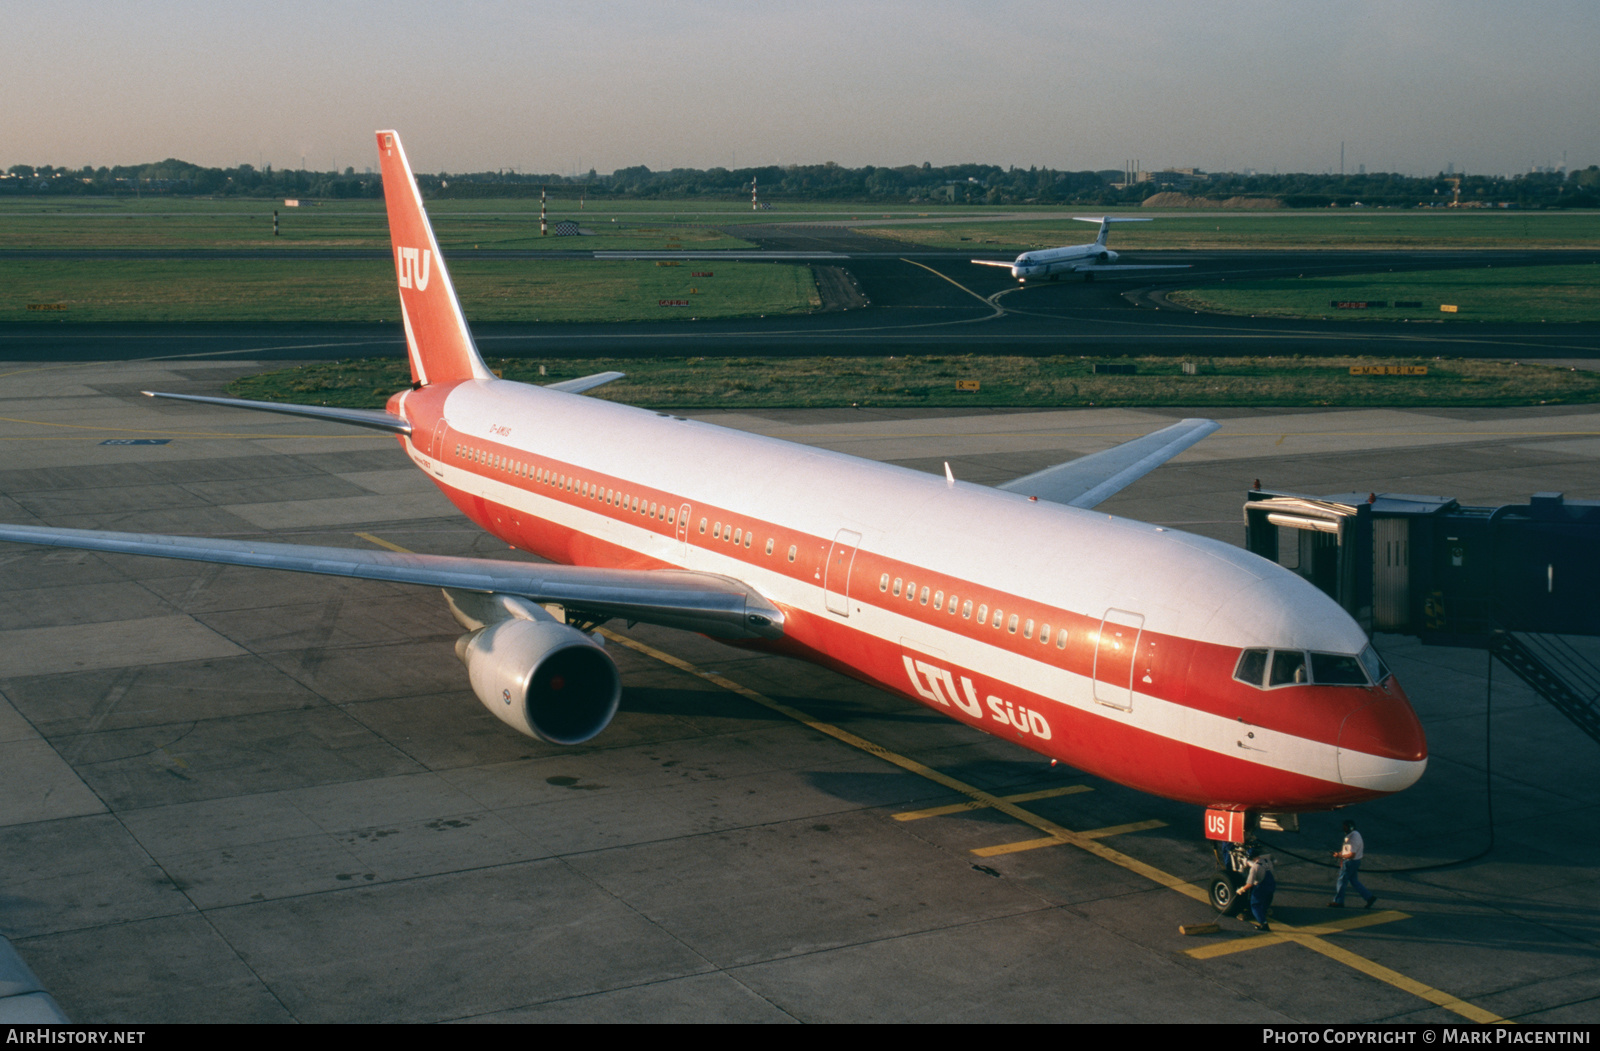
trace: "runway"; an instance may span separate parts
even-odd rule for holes
[[[1487,266],[1557,265],[1595,262],[1600,252],[1138,252],[1139,262],[1191,266],[1156,278],[1134,275],[1018,286],[1003,269],[970,265],[977,248],[963,254],[894,246],[843,228],[741,228],[739,235],[759,242],[764,258],[786,263],[805,260],[846,270],[870,305],[865,308],[808,315],[714,321],[688,320],[610,324],[475,325],[474,334],[485,354],[510,357],[615,357],[701,355],[748,357],[920,353],[1023,355],[1387,355],[1521,358],[1600,357],[1600,322],[1574,325],[1254,319],[1197,314],[1165,303],[1165,290],[1250,278]],[[321,360],[402,353],[399,323],[279,325],[79,325],[57,322],[0,324],[0,361],[130,360],[166,356],[200,359]],[[590,252],[480,252],[483,257],[526,259],[531,268],[548,259],[594,258]],[[717,253],[631,253],[640,257],[716,260]]]
[[[1212,916],[1192,894],[1211,869],[1197,811],[1086,777],[827,671],[660,628],[612,626],[626,691],[616,723],[588,746],[558,749],[511,733],[474,699],[451,648],[459,630],[433,592],[364,582],[8,545],[0,556],[0,866],[3,931],[71,1018],[80,1022],[715,1021],[1600,1022],[1600,850],[1587,832],[1600,816],[1592,742],[1501,671],[1487,684],[1483,655],[1378,637],[1430,735],[1430,770],[1414,789],[1353,811],[1366,836],[1373,911],[1326,910],[1337,815],[1312,815],[1299,835],[1274,837],[1280,883],[1271,938],[1229,921],[1219,934],[1184,938],[1177,928]],[[182,532],[504,557],[508,552],[461,518],[386,439],[318,423],[140,398],[140,388],[214,394],[255,360],[88,363],[39,362],[0,370],[0,519],[65,526]],[[1445,493],[1478,505],[1524,500],[1533,489],[1595,497],[1600,413],[1588,406],[1517,410],[1220,412],[1221,432],[1102,505],[1102,510],[1239,542],[1242,493],[1251,482],[1315,493],[1363,490]],[[705,414],[713,422],[977,481],[994,483],[1164,425],[1178,410],[966,412],[830,410]]]

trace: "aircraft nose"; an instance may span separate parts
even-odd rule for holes
[[[1338,739],[1338,764],[1340,780],[1347,785],[1384,793],[1397,792],[1415,783],[1427,766],[1427,748],[1425,734],[1403,691],[1392,677],[1385,685],[1373,691],[1375,695],[1370,702],[1349,714],[1342,723]]]

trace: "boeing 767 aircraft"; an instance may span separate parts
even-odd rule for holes
[[[1008,268],[1019,282],[1046,279],[1054,281],[1062,274],[1083,273],[1086,280],[1093,280],[1096,273],[1109,272],[1184,269],[1189,265],[1116,265],[1119,254],[1106,248],[1110,224],[1116,223],[1153,221],[1146,218],[1074,217],[1075,221],[1098,223],[1100,228],[1096,239],[1091,243],[1025,252],[1012,261],[972,259],[973,264]]]
[[[1195,419],[993,488],[585,397],[581,391],[619,377],[612,372],[540,388],[496,379],[478,356],[396,132],[377,134],[412,383],[381,410],[345,410],[182,395],[155,395],[333,420],[394,434],[399,448],[468,517],[504,542],[552,561],[544,564],[196,538],[14,526],[0,527],[3,540],[437,586],[465,632],[455,647],[478,698],[511,728],[560,745],[587,741],[607,728],[622,698],[618,671],[592,627],[612,618],[671,626],[833,667],[1049,758],[1137,789],[1209,808],[1212,839],[1240,840],[1240,814],[1325,810],[1392,793],[1411,785],[1427,765],[1424,734],[1401,688],[1344,610],[1296,574],[1227,544],[1093,511],[1094,505],[1217,429],[1216,423]]]

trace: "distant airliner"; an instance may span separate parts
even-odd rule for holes
[[[412,382],[381,410],[346,410],[183,395],[153,395],[333,420],[386,432],[464,514],[501,540],[559,564],[21,526],[0,527],[5,540],[437,586],[465,631],[455,647],[477,696],[498,718],[523,733],[562,745],[585,742],[604,730],[620,706],[620,674],[593,628],[610,618],[672,626],[829,666],[1052,759],[1146,792],[1207,807],[1212,839],[1241,839],[1241,813],[1328,810],[1409,787],[1426,767],[1425,736],[1402,690],[1349,615],[1299,575],[1227,544],[1089,509],[1218,428],[1195,419],[993,488],[870,461],[582,396],[579,392],[620,377],[610,372],[540,388],[496,379],[478,356],[396,132],[377,133]]]
[[[973,264],[1008,268],[1019,282],[1044,279],[1055,280],[1062,274],[1083,273],[1086,280],[1092,280],[1097,273],[1118,271],[1155,270],[1188,268],[1188,265],[1112,265],[1119,257],[1118,253],[1109,250],[1106,245],[1110,223],[1149,222],[1149,218],[1072,217],[1076,220],[1100,224],[1098,235],[1092,243],[1025,252],[1012,261],[972,259]]]

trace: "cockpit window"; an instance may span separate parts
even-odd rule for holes
[[[1266,689],[1294,685],[1354,686],[1363,687],[1382,682],[1391,674],[1370,645],[1357,656],[1292,650],[1247,649],[1242,651],[1233,676],[1235,680]]]
[[[1355,657],[1323,653],[1311,653],[1312,678],[1318,685],[1339,685],[1362,686],[1368,685],[1368,678],[1359,659]]]
[[[1265,649],[1247,649],[1242,652],[1233,678],[1261,689],[1264,683],[1266,666],[1269,651]]]
[[[1370,644],[1363,650],[1358,659],[1367,673],[1371,682],[1379,685],[1392,674]]]
[[[1268,686],[1277,686],[1308,683],[1309,679],[1306,666],[1305,653],[1297,650],[1274,650]]]

